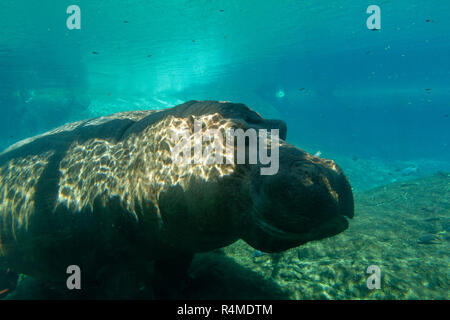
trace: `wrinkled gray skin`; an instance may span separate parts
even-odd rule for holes
[[[156,123],[168,115],[180,117],[219,113],[225,118],[242,120],[251,128],[280,129],[280,137],[286,140],[286,124],[277,120],[266,120],[242,104],[191,101],[176,107],[152,114],[136,122],[129,120],[116,120],[96,126],[82,128],[41,138],[20,148],[0,155],[0,166],[15,158],[50,150],[55,152],[37,186],[34,196],[36,206],[27,231],[19,234],[17,242],[13,241],[8,232],[8,221],[0,220],[0,240],[7,253],[0,261],[1,267],[9,267],[17,272],[26,274],[64,289],[67,266],[74,264],[81,266],[83,278],[83,294],[88,297],[133,297],[136,288],[144,284],[153,287],[156,298],[173,298],[180,281],[185,278],[193,254],[226,246],[241,238],[256,249],[266,252],[279,252],[308,242],[336,235],[348,227],[347,218],[353,217],[353,195],[347,179],[338,167],[334,171],[321,159],[315,158],[288,143],[280,148],[279,171],[273,176],[260,175],[260,165],[238,165],[234,173],[213,181],[193,179],[185,190],[176,185],[160,195],[158,203],[164,224],[162,228],[157,227],[154,218],[155,208],[150,204],[141,208],[138,221],[120,207],[117,199],[111,198],[106,207],[97,203],[90,212],[73,212],[61,205],[53,210],[58,185],[59,163],[73,141],[81,142],[94,137],[117,142]],[[330,187],[337,195],[337,199],[330,194]],[[323,181],[323,176],[329,180],[328,187]]]

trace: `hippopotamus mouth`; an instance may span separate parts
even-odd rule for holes
[[[305,234],[291,231],[286,229],[283,229],[272,224],[262,217],[256,214],[258,218],[255,220],[258,227],[268,235],[276,238],[284,240],[301,241],[305,239]],[[348,228],[349,224],[348,219],[352,219],[353,216],[349,214],[342,214],[338,213],[334,217],[330,217],[327,223],[335,229],[332,232],[327,234],[325,237],[329,237],[340,233]],[[309,219],[308,218],[304,218],[305,222]],[[325,235],[325,230],[323,230]]]
[[[354,212],[353,194],[349,183],[342,171],[332,160],[320,159],[292,146],[280,149],[280,169],[278,175],[259,177],[253,175],[252,184],[252,201],[250,230],[244,240],[257,249],[266,252],[282,251],[313,240],[318,240],[336,235],[347,229]]]

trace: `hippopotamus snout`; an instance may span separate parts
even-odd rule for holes
[[[253,204],[251,214],[252,226],[249,237],[244,239],[250,244],[262,251],[281,251],[313,240],[317,240],[335,235],[348,228],[348,218],[352,218],[354,214],[354,208],[352,191],[349,183],[342,171],[333,160],[321,159],[311,155],[289,144],[284,144],[280,146],[279,163],[279,172],[271,176],[254,176],[252,180],[252,196]]]

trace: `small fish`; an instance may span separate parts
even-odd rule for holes
[[[128,23],[128,21],[126,20],[124,20],[123,23]]]
[[[152,57],[152,54],[148,54],[147,57],[148,58]]]
[[[306,89],[304,88],[303,87],[298,90],[300,91],[304,91]]]
[[[428,23],[433,22],[435,21],[431,19],[429,19],[424,20]]]
[[[221,12],[224,12],[224,10],[222,9],[218,10]]]
[[[427,88],[424,90],[428,91],[433,90],[431,88]]]
[[[96,51],[92,51],[92,54],[96,55],[100,54]]]
[[[314,156],[319,157],[323,154],[321,152],[320,150],[318,151],[314,154]]]

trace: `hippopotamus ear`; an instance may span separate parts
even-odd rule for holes
[[[201,116],[202,115],[218,113],[224,118],[233,119],[238,119],[247,123],[248,128],[261,129],[278,129],[280,138],[286,141],[287,127],[285,122],[281,120],[271,120],[263,119],[260,114],[251,109],[245,105],[240,103],[223,102],[215,101],[197,101],[190,101],[170,109],[171,114],[175,116],[184,117],[191,115]]]

